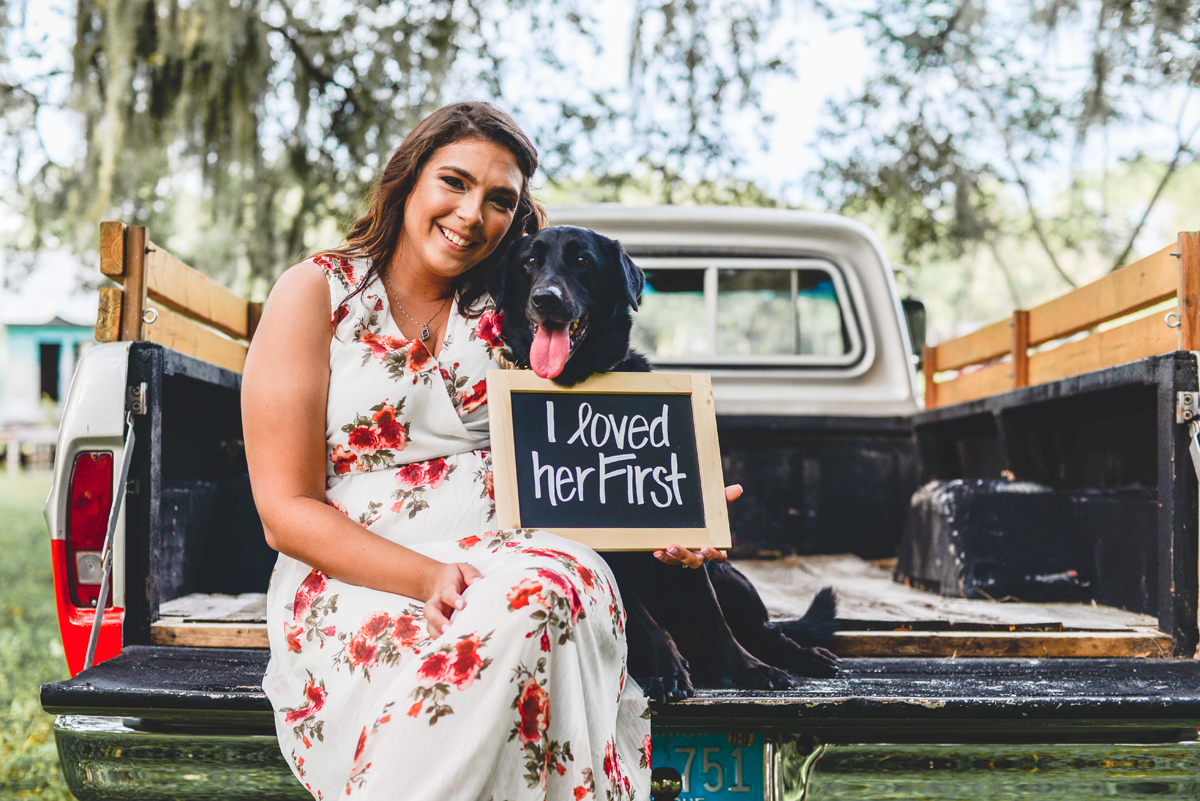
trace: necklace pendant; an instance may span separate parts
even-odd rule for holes
[[[427,326],[423,326],[423,330],[420,336],[420,338],[423,342],[428,340],[430,338],[430,334],[429,330]]]

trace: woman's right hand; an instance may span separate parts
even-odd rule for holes
[[[465,600],[461,597],[466,588],[480,577],[480,572],[469,563],[440,563],[426,572],[423,582],[422,594],[425,600],[424,612],[428,633],[433,637],[438,637],[449,623],[451,614],[465,607]]]

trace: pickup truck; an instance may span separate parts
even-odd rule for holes
[[[1190,659],[1197,647],[1197,469],[1200,423],[1200,240],[1194,234],[1085,288],[962,338],[924,348],[923,306],[898,294],[890,265],[869,228],[836,215],[760,209],[602,206],[554,209],[553,222],[587,226],[620,240],[648,277],[633,340],[658,368],[711,373],[725,477],[747,490],[730,511],[735,556],[777,620],[799,615],[818,588],[830,583],[839,591],[841,675],[773,693],[701,687],[692,700],[653,706],[655,798],[706,801],[823,798],[1099,797],[1147,793],[1193,797],[1200,781],[1200,662]],[[65,405],[46,516],[53,550],[59,617],[71,678],[42,687],[68,786],[79,799],[305,798],[279,752],[261,679],[266,662],[265,591],[272,563],[249,492],[239,418],[240,370],[260,309],[214,284],[150,241],[144,228],[104,223],[100,268],[123,287],[101,289],[98,341],[80,362]],[[102,594],[105,538],[113,511],[111,591]],[[93,664],[84,666],[93,628],[98,630]]]

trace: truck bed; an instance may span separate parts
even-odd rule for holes
[[[774,620],[800,617],[819,588],[832,585],[838,593],[841,630],[834,648],[842,657],[981,657],[1092,658],[1169,657],[1172,643],[1158,628],[1154,617],[1096,604],[1039,604],[946,598],[893,582],[887,562],[870,563],[852,555],[788,557],[780,560],[736,560],[734,564],[752,580]],[[195,593],[160,604],[158,620],[151,626],[151,642],[158,645],[254,648],[267,648],[265,593],[230,595]]]

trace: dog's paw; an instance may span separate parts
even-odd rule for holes
[[[740,689],[783,690],[796,686],[794,680],[784,671],[761,662],[754,664],[748,664],[745,670],[741,671],[740,675],[733,677],[732,684]]]
[[[822,647],[814,647],[810,648],[801,648],[789,665],[792,671],[808,677],[819,678],[830,678],[836,676],[840,669],[840,659],[832,652]]]
[[[694,696],[695,692],[687,673],[662,676],[655,676],[643,681],[642,688],[647,697],[656,702],[671,702],[683,700]]]

